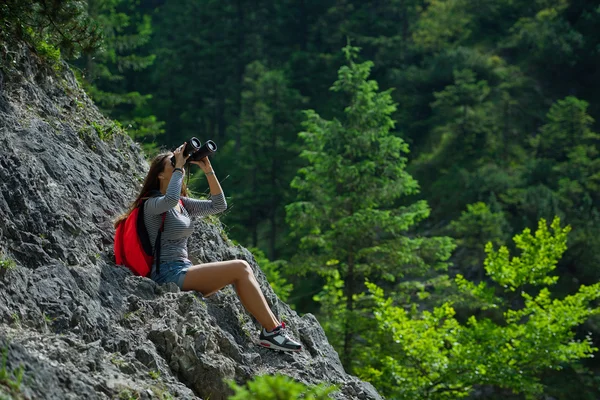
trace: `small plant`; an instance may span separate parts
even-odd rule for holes
[[[200,328],[196,325],[192,326],[188,326],[186,329],[186,336],[193,336],[200,331]]]
[[[300,399],[323,400],[330,400],[329,394],[337,390],[337,387],[324,384],[310,387],[291,378],[283,375],[263,375],[257,376],[254,380],[247,382],[247,386],[240,386],[232,381],[228,381],[228,385],[235,391],[235,394],[229,397],[229,400],[273,400],[282,399],[291,400]]]
[[[30,42],[34,45],[35,51],[53,70],[57,72],[61,70],[61,53],[59,48],[50,43],[47,39],[46,35],[41,36],[41,35],[35,33],[32,27],[27,27],[25,30],[25,34]]]
[[[127,312],[123,315],[123,319],[125,320],[128,320],[133,317],[139,315],[141,310],[136,310],[134,311]]]
[[[94,129],[98,135],[99,138],[103,141],[107,141],[113,139],[114,135],[119,133],[123,133],[123,129],[121,124],[117,121],[112,121],[108,124],[102,125],[92,120],[91,124]]]
[[[44,322],[45,320],[46,324],[51,325],[54,320],[55,319],[49,316],[44,312],[43,314]]]
[[[159,384],[152,386],[151,386],[150,390],[156,394],[156,398],[160,400],[174,400],[174,397],[168,392],[166,387],[164,384],[160,383]]]
[[[24,367],[25,366],[21,365],[13,371],[9,371],[7,367],[8,353],[8,349],[4,348],[2,351],[2,361],[0,365],[0,385],[6,386],[11,392],[11,394],[18,393],[20,392],[20,387],[23,379],[24,371]]]
[[[148,372],[148,374],[151,378],[156,380],[160,378],[160,372],[156,370],[152,370]]]
[[[94,121],[92,121],[91,124],[94,129],[98,135],[99,138],[104,141],[104,140],[109,139],[112,135],[112,128],[109,133],[107,128],[106,128]]]
[[[119,356],[115,355],[111,358],[111,363],[118,367],[123,367],[126,363],[125,361],[117,357]]]
[[[139,393],[135,391],[131,391],[128,389],[124,389],[119,393],[119,397],[117,397],[121,400],[138,400],[140,397]]]
[[[278,297],[286,302],[293,289],[293,285],[287,281],[282,272],[287,266],[286,261],[281,260],[273,261],[269,260],[262,250],[255,248],[248,249],[252,252],[257,262],[266,276],[269,283]]]
[[[85,140],[88,135],[86,127],[82,127],[82,128],[78,130],[78,136],[81,140]]]
[[[16,266],[16,262],[5,255],[4,254],[0,254],[0,269],[14,269]]]

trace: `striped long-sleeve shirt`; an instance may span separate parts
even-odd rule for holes
[[[162,213],[166,213],[164,228],[161,238],[160,264],[167,262],[187,260],[188,255],[187,248],[188,237],[194,232],[192,217],[197,216],[206,216],[224,211],[228,207],[223,193],[213,195],[211,200],[198,200],[180,196],[183,179],[183,173],[178,170],[174,170],[165,195],[153,197],[147,200],[144,205],[144,220],[154,251],[154,246],[162,220]],[[183,203],[182,212],[178,211],[177,205],[180,199]]]

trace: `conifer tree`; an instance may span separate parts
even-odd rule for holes
[[[288,221],[295,236],[300,237],[301,252],[292,261],[299,273],[315,272],[328,278],[333,295],[321,297],[325,303],[320,316],[330,340],[341,354],[344,366],[351,370],[355,352],[354,344],[361,331],[356,319],[361,310],[356,303],[356,295],[362,292],[365,277],[377,281],[385,278],[390,281],[424,275],[433,267],[443,269],[453,246],[448,238],[426,238],[408,234],[410,228],[430,214],[426,201],[421,201],[399,208],[392,207],[397,199],[418,192],[418,184],[405,170],[407,160],[408,146],[403,140],[393,135],[394,122],[390,116],[396,108],[389,91],[379,92],[377,82],[368,79],[373,62],[356,63],[359,48],[349,45],[344,48],[347,64],[339,68],[338,77],[331,90],[344,96],[348,103],[342,119],[326,120],[312,110],[305,111],[304,130],[300,135],[305,142],[301,156],[309,162],[307,166],[299,170],[291,185],[299,191],[299,200],[286,207]]]
[[[136,0],[88,0],[87,14],[102,27],[103,37],[103,44],[98,52],[74,63],[82,67],[86,91],[89,93],[101,110],[120,122],[134,139],[142,141],[145,148],[149,151],[155,147],[156,136],[164,133],[163,122],[157,120],[148,107],[151,95],[141,93],[134,88],[128,74],[136,74],[152,65],[155,58],[155,54],[147,54],[142,50],[151,38],[152,29],[150,16],[138,13]]]
[[[86,11],[86,0],[5,0],[0,3],[0,41],[12,44],[17,40],[23,40],[40,56],[54,62],[58,63],[60,56],[76,58],[82,54],[88,54],[97,49],[101,42],[100,28],[96,22],[88,18]]]
[[[285,212],[284,205],[291,200],[289,185],[299,164],[297,147],[294,142],[301,115],[299,110],[303,99],[298,92],[290,88],[286,75],[282,71],[269,69],[262,63],[257,61],[248,65],[244,77],[240,120],[236,127],[235,137],[240,138],[232,143],[226,157],[231,160],[229,164],[235,191],[232,195],[231,203],[233,207],[240,206],[230,218],[239,226],[243,226],[245,232],[236,232],[237,237],[246,236],[252,247],[260,246],[267,249],[267,255],[272,260],[277,260],[283,232]]]

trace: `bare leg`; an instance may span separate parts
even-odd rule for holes
[[[280,324],[270,309],[250,266],[245,260],[231,260],[226,261],[201,264],[190,267],[185,276],[182,289],[199,291],[203,296],[207,297],[229,284],[233,284],[240,299],[246,310],[254,316],[265,329],[271,330]]]

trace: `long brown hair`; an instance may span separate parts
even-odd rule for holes
[[[165,164],[165,160],[173,155],[173,152],[162,153],[158,155],[152,160],[149,171],[145,179],[140,192],[135,200],[130,205],[127,212],[117,217],[114,222],[115,230],[121,222],[125,221],[134,209],[140,205],[142,199],[147,198],[149,192],[153,191],[160,190],[160,185],[159,174],[164,171]],[[188,194],[185,182],[182,182],[181,196],[187,196]]]

